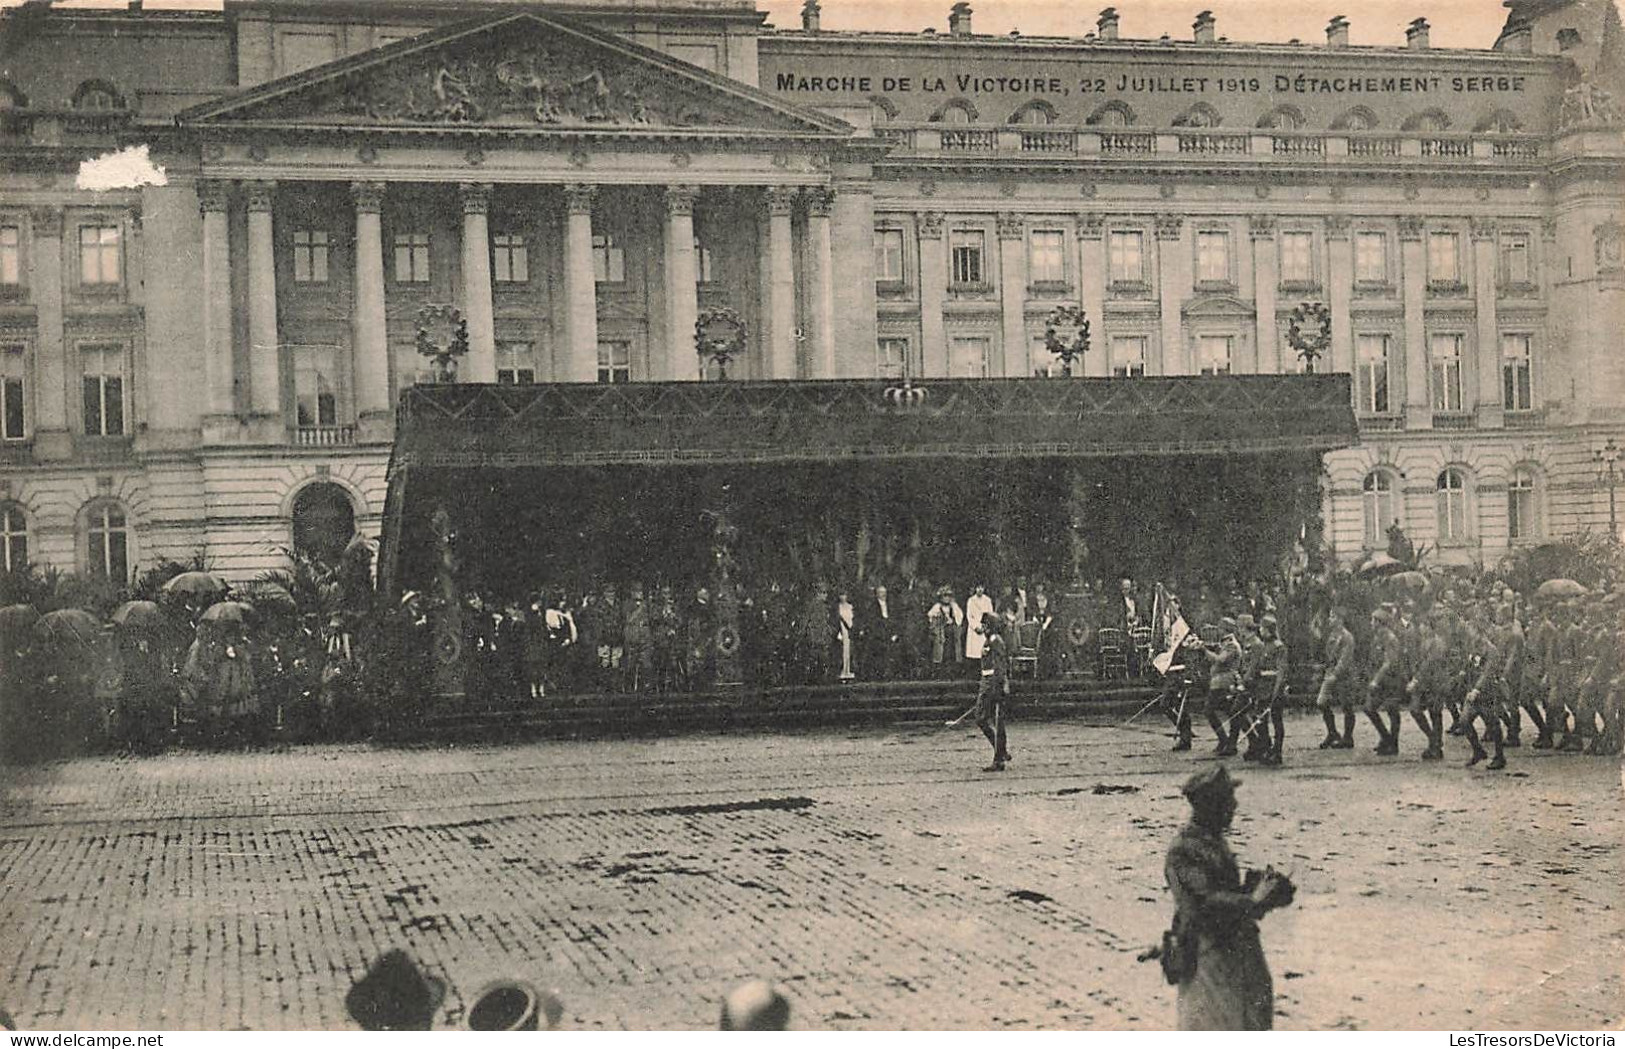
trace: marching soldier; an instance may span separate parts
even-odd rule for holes
[[[993,747],[993,762],[983,772],[1001,772],[1011,757],[1006,742],[1005,715],[1009,690],[1009,658],[1002,625],[995,613],[984,613],[980,626],[985,639],[980,662],[980,680],[976,703],[976,723]]]
[[[1406,678],[1402,645],[1394,629],[1395,623],[1393,615],[1387,608],[1376,608],[1371,615],[1372,631],[1371,644],[1373,671],[1367,684],[1364,711],[1378,733],[1379,741],[1374,752],[1385,757],[1399,754],[1400,707]],[[1388,725],[1384,725],[1382,718],[1384,711],[1388,717]]]
[[[1171,750],[1178,752],[1191,750],[1192,744],[1191,700],[1205,685],[1207,677],[1207,655],[1197,634],[1189,633],[1173,655],[1173,661],[1164,677],[1164,687],[1159,699],[1159,707],[1176,730],[1176,742]]]
[[[1505,746],[1512,748],[1521,746],[1522,715],[1526,708],[1537,728],[1537,735],[1545,735],[1544,720],[1536,706],[1523,703],[1527,643],[1524,631],[1510,603],[1502,603],[1496,607],[1494,614],[1494,634],[1503,654],[1502,675],[1505,690],[1502,718],[1506,728]]]
[[[1241,649],[1240,671],[1239,675],[1240,689],[1236,712],[1231,722],[1233,740],[1244,731],[1248,738],[1248,746],[1242,757],[1248,761],[1256,761],[1269,751],[1268,731],[1260,728],[1265,715],[1258,692],[1261,663],[1265,646],[1258,632],[1255,619],[1250,613],[1236,616],[1237,640]]]
[[[1283,765],[1284,727],[1284,711],[1289,663],[1289,653],[1286,645],[1279,635],[1276,616],[1266,614],[1260,622],[1261,632],[1256,678],[1253,693],[1257,722],[1265,748],[1258,760],[1262,764],[1278,766]]]
[[[1411,716],[1429,741],[1421,756],[1422,760],[1439,760],[1443,758],[1443,713],[1445,697],[1453,685],[1454,674],[1448,638],[1448,616],[1442,608],[1437,607],[1418,624],[1421,637],[1411,675],[1405,687]]]
[[[1316,701],[1326,727],[1326,735],[1318,749],[1352,749],[1355,718],[1354,684],[1355,662],[1355,641],[1345,622],[1345,617],[1341,608],[1333,606],[1328,613],[1324,669]],[[1338,734],[1336,716],[1339,710],[1342,714],[1343,733]]]
[[[1220,757],[1237,755],[1235,743],[1241,729],[1234,726],[1236,696],[1234,694],[1240,682],[1242,649],[1236,635],[1237,625],[1234,619],[1227,617],[1220,620],[1219,630],[1223,633],[1221,643],[1208,649],[1212,662],[1207,691],[1206,715],[1217,738],[1216,755]]]
[[[1494,747],[1494,755],[1487,768],[1493,772],[1506,768],[1500,715],[1504,685],[1501,675],[1504,658],[1491,633],[1481,624],[1469,622],[1466,629],[1471,655],[1469,659],[1469,688],[1463,699],[1463,730],[1473,752],[1466,766],[1471,767],[1490,756],[1482,747],[1475,725],[1481,719],[1485,726],[1485,739]]]
[[[1551,694],[1554,669],[1552,659],[1556,635],[1556,629],[1551,608],[1542,607],[1537,614],[1537,619],[1525,636],[1523,683],[1527,702],[1542,704],[1544,716],[1539,723],[1539,735],[1532,745],[1533,749],[1551,749],[1554,745],[1554,733],[1566,719],[1562,710],[1554,707]]]

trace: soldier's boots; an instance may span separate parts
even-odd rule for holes
[[[1259,757],[1258,761],[1262,765],[1278,767],[1283,765],[1283,758],[1280,746],[1276,745],[1271,747],[1263,754]]]
[[[1425,761],[1442,760],[1445,756],[1442,748],[1430,741],[1428,747],[1421,753],[1420,758]]]
[[[1578,753],[1583,751],[1584,745],[1580,736],[1573,732],[1566,732],[1556,748],[1559,752]]]
[[[1475,766],[1489,757],[1488,753],[1480,746],[1475,743],[1473,751],[1471,756],[1465,766],[1470,768]]]
[[[1506,760],[1501,743],[1496,743],[1494,757],[1486,767],[1489,771],[1498,771],[1506,768]]]
[[[1531,745],[1532,749],[1542,750],[1553,749],[1555,744],[1549,731],[1541,733]]]
[[[1187,735],[1180,735],[1172,748],[1172,752],[1183,752],[1191,750],[1193,741],[1191,737]]]
[[[1330,731],[1318,746],[1322,750],[1333,749],[1340,747],[1341,738],[1335,731]]]

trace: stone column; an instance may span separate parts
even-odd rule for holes
[[[1286,369],[1277,317],[1277,298],[1279,282],[1275,216],[1268,214],[1251,215],[1250,229],[1253,257],[1254,298],[1256,318],[1255,366],[1252,371],[1262,374],[1278,374]]]
[[[915,217],[919,246],[919,294],[921,305],[921,368],[923,377],[947,377],[951,375],[951,366],[944,314],[944,303],[948,276],[946,242],[944,235],[944,216],[939,212],[918,212]]]
[[[1428,383],[1429,367],[1425,320],[1426,282],[1426,262],[1424,244],[1424,222],[1420,216],[1402,216],[1399,220],[1399,237],[1402,259],[1402,295],[1404,326],[1403,370],[1405,425],[1407,429],[1431,428],[1431,403]]]
[[[1191,247],[1184,235],[1184,222],[1182,216],[1165,214],[1155,217],[1155,233],[1159,272],[1161,347],[1156,360],[1147,362],[1147,375],[1178,375],[1193,373],[1183,328],[1182,305],[1193,289],[1191,277]]]
[[[804,197],[806,203],[809,271],[806,275],[811,347],[811,374],[814,379],[837,378],[835,352],[834,280],[831,233],[831,216],[835,198],[833,192],[825,187],[807,191]]]
[[[250,407],[254,415],[280,419],[282,415],[282,374],[278,320],[273,221],[274,183],[258,181],[246,183],[248,251],[247,266],[248,301],[248,330],[250,361]]]
[[[463,216],[462,247],[463,313],[468,326],[469,352],[460,369],[460,377],[465,381],[475,383],[496,383],[495,333],[488,216],[491,192],[490,184],[464,183],[458,187]]]
[[[1476,310],[1477,365],[1476,372],[1476,424],[1482,428],[1501,428],[1504,424],[1504,410],[1502,402],[1500,342],[1497,309],[1498,280],[1497,225],[1493,219],[1473,218],[1471,222],[1471,237],[1473,249],[1473,288]]]
[[[866,176],[837,182],[832,217],[832,276],[837,374],[850,378],[872,377],[876,374],[877,306],[875,264],[875,223],[873,186]],[[918,347],[914,347],[914,360],[918,361]]]
[[[1090,213],[1078,215],[1076,231],[1078,240],[1078,283],[1081,307],[1091,323],[1091,348],[1085,356],[1081,370],[1075,370],[1074,374],[1096,377],[1109,376],[1110,344],[1104,321],[1107,267],[1104,215]]]
[[[1030,377],[1033,373],[1026,331],[1025,304],[1027,299],[1025,220],[1021,214],[1002,212],[996,215],[996,231],[999,244],[1002,367],[989,370],[1005,377]]]
[[[198,193],[203,226],[201,303],[204,376],[208,414],[227,415],[235,412],[235,380],[234,371],[228,189],[224,182],[199,182]]]
[[[592,217],[597,188],[590,185],[574,184],[566,187],[565,292],[567,316],[563,376],[564,381],[591,383],[597,381],[598,339],[596,288],[593,258]]]
[[[1332,318],[1331,371],[1337,373],[1351,373],[1354,368],[1351,311],[1351,302],[1353,282],[1353,249],[1350,237],[1350,219],[1346,216],[1328,216],[1326,223],[1326,233],[1329,251],[1328,278],[1328,304]]]
[[[355,207],[354,290],[351,318],[351,345],[358,427],[363,440],[388,438],[392,420],[392,399],[390,390],[381,214],[384,186],[382,182],[355,182],[351,187]]]
[[[37,313],[36,373],[38,377],[38,392],[34,399],[33,446],[36,457],[47,459],[68,458],[72,453],[72,440],[68,432],[69,377],[72,370],[68,364],[64,331],[63,276],[63,211],[57,207],[36,207],[30,211],[31,264],[30,289]]]
[[[763,278],[761,315],[765,323],[766,377],[770,379],[793,379],[798,377],[794,273],[792,214],[794,197],[790,189],[774,186],[764,192],[765,240],[762,274]]]
[[[653,368],[653,378],[661,381],[698,379],[701,373],[695,337],[698,308],[693,212],[697,191],[689,186],[668,186],[665,191],[666,214],[664,254],[666,314],[666,352]]]

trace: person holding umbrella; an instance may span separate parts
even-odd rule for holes
[[[173,625],[156,603],[149,601],[129,601],[120,606],[111,617],[122,686],[117,721],[117,734],[123,745],[134,753],[149,754],[161,750],[173,721],[175,681],[171,640],[174,633]]]

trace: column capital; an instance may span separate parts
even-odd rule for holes
[[[201,213],[223,213],[227,211],[229,202],[229,184],[223,180],[200,180],[195,184]]]
[[[1022,213],[1010,212],[998,212],[995,217],[997,238],[1001,240],[1022,240],[1025,236],[1025,217]]]
[[[1250,235],[1253,240],[1268,240],[1274,238],[1276,231],[1276,217],[1271,214],[1254,214],[1249,217],[1249,225]]]
[[[351,183],[351,191],[356,210],[360,213],[377,214],[381,213],[385,190],[385,183],[377,181],[357,181]]]
[[[664,199],[668,217],[692,217],[699,192],[696,187],[689,185],[669,185],[664,188]]]
[[[565,186],[566,208],[567,215],[591,217],[596,199],[597,186],[590,184],[573,183]]]
[[[1558,236],[1558,224],[1556,219],[1552,218],[1543,218],[1541,222],[1542,237],[1544,241],[1555,242]]]
[[[459,184],[458,189],[463,215],[488,215],[492,191],[492,184],[488,183],[463,182]]]
[[[1076,234],[1079,239],[1088,240],[1100,240],[1104,238],[1105,230],[1105,216],[1099,213],[1082,213],[1077,216]]]
[[[259,212],[269,213],[273,210],[275,182],[266,180],[251,180],[244,183],[244,187],[247,209],[251,213]]]
[[[923,211],[915,213],[915,219],[919,237],[923,239],[941,239],[943,235],[945,219],[943,213],[934,211]]]
[[[1498,224],[1493,218],[1473,217],[1470,221],[1470,237],[1475,242],[1487,242],[1494,241],[1498,234]]]
[[[1184,220],[1183,216],[1175,214],[1159,214],[1154,218],[1155,236],[1160,241],[1177,241],[1182,235]]]
[[[809,216],[822,217],[828,218],[832,213],[835,197],[835,191],[828,187],[815,187],[804,191],[803,196]]]
[[[1351,223],[1350,217],[1345,215],[1330,215],[1325,218],[1326,235],[1328,240],[1348,240],[1350,235]]]
[[[41,206],[29,209],[31,233],[34,237],[61,237],[63,231],[64,213],[61,207]]]
[[[1401,241],[1419,242],[1422,238],[1425,226],[1425,220],[1422,216],[1404,215],[1398,218],[1399,237]]]
[[[791,187],[777,186],[766,188],[763,195],[766,213],[771,217],[787,217],[793,214],[795,198],[795,192]]]

